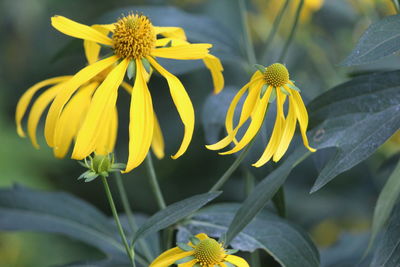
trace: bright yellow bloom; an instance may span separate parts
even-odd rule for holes
[[[211,72],[214,84],[214,92],[218,93],[223,88],[224,84],[222,73],[223,69],[219,59],[208,53],[212,44],[191,44],[187,42],[183,29],[176,27],[159,27],[153,26],[148,18],[142,15],[132,14],[122,18],[113,24],[87,26],[73,21],[61,16],[52,17],[52,26],[64,34],[84,40],[85,52],[90,64],[72,77],[65,78],[51,97],[47,97],[46,105],[52,102],[47,115],[45,126],[45,136],[47,144],[57,150],[60,146],[64,146],[62,140],[56,139],[67,133],[75,138],[75,143],[71,158],[80,160],[95,152],[102,155],[99,150],[102,142],[109,142],[108,149],[112,143],[105,132],[110,131],[116,135],[116,127],[108,126],[116,121],[111,114],[116,114],[116,102],[120,85],[124,85],[125,72],[135,77],[133,88],[127,89],[132,93],[130,112],[129,139],[129,155],[125,173],[138,166],[144,160],[152,143],[157,155],[163,154],[161,129],[155,117],[151,96],[146,83],[150,77],[153,68],[166,78],[172,97],[185,128],[183,140],[179,149],[172,158],[177,158],[185,152],[191,140],[194,128],[194,110],[190,99],[185,89],[179,79],[162,67],[154,58],[159,57],[183,60],[202,59]],[[23,97],[17,109],[17,123],[18,125],[32,96],[38,89],[44,86],[60,83],[60,78],[56,81],[49,79],[29,90]],[[92,85],[85,99],[86,106],[82,107],[80,102],[69,112],[65,111],[88,82],[97,80],[96,85]],[[112,49],[113,55],[97,61],[101,45]],[[76,125],[71,133],[65,121],[75,121]],[[22,128],[18,132],[23,135]],[[101,76],[101,81],[95,78]]]
[[[191,243],[179,245],[163,253],[150,264],[150,267],[167,267],[176,264],[180,267],[190,267],[199,265],[205,267],[215,267],[213,266],[227,267],[229,263],[239,267],[249,267],[249,265],[243,258],[229,254],[230,250],[225,250],[220,243],[203,233],[201,233],[191,238]]]
[[[59,121],[59,125],[60,129],[54,139],[53,151],[55,156],[59,158],[65,157],[74,138],[75,139],[80,127],[86,116],[86,112],[92,100],[93,93],[105,79],[109,73],[111,69],[106,69],[84,84],[80,86],[62,111]],[[22,127],[22,120],[31,101],[34,94],[44,87],[51,86],[42,93],[33,104],[28,119],[28,134],[34,147],[39,148],[36,135],[36,131],[39,120],[47,106],[53,101],[56,96],[73,76],[71,75],[51,78],[38,83],[27,90],[18,102],[16,114],[17,132],[21,137],[25,137],[25,133]],[[118,125],[118,114],[116,106],[108,118],[104,118],[102,130],[98,133],[101,135],[94,150],[96,154],[106,155],[114,151],[116,141]],[[152,145],[153,151],[159,160],[164,157],[164,142],[162,133],[157,118],[154,116],[155,124]],[[84,42],[85,53],[89,64],[95,63],[98,59],[100,49],[91,49],[92,44],[88,42]],[[131,86],[124,81],[121,86],[130,94],[132,90]]]
[[[306,134],[308,123],[308,114],[299,92],[300,91],[289,78],[289,73],[285,66],[279,63],[275,63],[256,72],[252,77],[249,83],[240,89],[232,101],[227,113],[225,125],[227,136],[217,143],[212,145],[208,145],[207,148],[213,150],[218,150],[226,147],[233,142],[235,147],[227,151],[219,153],[222,155],[235,153],[239,151],[249,144],[256,135],[261,127],[267,112],[268,104],[273,102],[276,98],[276,105],[277,109],[275,123],[269,142],[264,152],[258,161],[252,165],[258,167],[262,166],[272,158],[275,162],[279,161],[287,150],[292,139],[296,128],[296,122],[299,121],[300,129],[304,144],[310,151],[314,152],[316,150],[309,146],[308,140]],[[233,128],[233,123],[234,113],[239,101],[246,92],[248,92],[242,108],[239,123]],[[235,139],[239,130],[249,118],[251,121],[244,135],[239,142]],[[284,105],[288,98],[289,106],[287,116],[285,116]]]

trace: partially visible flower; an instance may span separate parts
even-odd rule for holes
[[[131,14],[112,24],[87,26],[73,21],[61,16],[52,17],[52,25],[62,33],[85,40],[86,57],[91,59],[98,55],[102,45],[112,49],[113,55],[100,60],[95,60],[72,77],[68,77],[52,96],[46,98],[46,104],[52,102],[46,119],[45,130],[46,143],[57,150],[57,137],[69,133],[69,129],[65,129],[62,117],[71,102],[76,99],[81,87],[100,75],[103,79],[90,89],[87,105],[82,108],[79,104],[72,110],[80,115],[71,118],[78,118],[74,130],[75,143],[71,158],[80,160],[98,150],[99,144],[105,139],[107,126],[111,124],[118,94],[118,89],[127,73],[128,78],[135,77],[131,98],[129,135],[129,155],[125,173],[138,166],[145,158],[156,134],[161,132],[155,118],[151,96],[147,84],[153,68],[166,78],[172,97],[185,128],[183,142],[173,158],[181,156],[186,150],[191,140],[194,128],[194,110],[188,94],[179,79],[162,67],[154,58],[159,57],[182,60],[201,59],[205,62],[206,67],[210,69],[214,83],[214,90],[217,94],[224,86],[222,73],[223,69],[219,59],[208,53],[211,44],[191,44],[187,42],[183,29],[176,27],[159,27],[153,26],[148,18],[142,15]],[[36,86],[28,92],[17,111],[17,123],[22,117],[33,94],[41,87],[56,83],[52,80]]]
[[[286,67],[279,63],[275,63],[267,67],[259,66],[260,70],[253,75],[249,83],[240,89],[232,101],[228,110],[225,124],[227,136],[217,143],[212,145],[208,145],[207,148],[213,150],[219,150],[226,147],[234,142],[234,147],[228,151],[219,153],[222,155],[235,153],[239,151],[249,144],[256,135],[261,127],[267,112],[268,104],[276,100],[276,105],[277,109],[275,123],[269,142],[261,157],[253,166],[259,167],[268,162],[271,158],[276,162],[280,160],[287,150],[294,135],[297,121],[299,122],[301,135],[302,135],[304,146],[312,152],[316,151],[309,144],[306,133],[308,124],[308,113],[300,95],[300,90],[295,86],[294,81],[289,79],[289,73]],[[233,128],[233,121],[235,110],[241,98],[247,91],[248,93],[242,107],[239,121],[237,125]],[[237,142],[236,137],[239,130],[249,118],[251,121],[243,137]],[[287,98],[289,103],[288,113],[285,117],[284,105]]]
[[[95,76],[87,82],[79,86],[74,94],[61,112],[58,123],[58,129],[54,137],[53,152],[56,158],[61,158],[65,157],[83,122],[86,117],[86,113],[91,103],[94,92],[105,79],[109,73],[111,69],[106,69]],[[39,82],[27,90],[20,99],[17,105],[16,112],[16,117],[17,133],[22,137],[26,136],[22,126],[22,120],[33,97],[39,90],[49,86],[36,100],[33,104],[28,117],[28,134],[34,147],[38,149],[39,147],[37,140],[36,132],[39,121],[46,108],[65,87],[73,77],[73,75],[55,77]],[[94,152],[99,155],[106,155],[114,151],[114,147],[116,142],[118,126],[118,112],[116,106],[102,122],[102,126],[98,133],[99,138],[95,145]],[[155,124],[152,144],[152,148],[155,155],[160,159],[164,157],[164,142],[162,133],[157,118],[154,113]],[[84,41],[85,53],[88,63],[92,64],[98,61],[100,49],[101,48],[91,42]],[[121,85],[130,95],[132,90],[131,86],[123,81]]]
[[[205,233],[201,233],[195,236],[197,237],[192,237],[190,242],[186,244],[181,242],[178,246],[166,251],[156,258],[150,265],[150,267],[167,267],[176,264],[180,267],[190,267],[197,266],[212,267],[216,266],[225,267],[232,264],[238,267],[249,267],[249,265],[243,258],[229,254],[237,252],[234,250],[225,250],[222,245],[215,240],[209,237]]]

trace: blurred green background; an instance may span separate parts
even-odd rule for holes
[[[151,0],[145,1],[129,0],[1,0],[0,5],[0,168],[0,186],[8,187],[16,183],[39,189],[68,191],[90,202],[108,214],[108,207],[99,181],[84,183],[75,179],[84,171],[75,161],[68,159],[56,160],[43,140],[43,121],[39,128],[41,149],[35,150],[28,139],[21,139],[16,134],[14,116],[16,103],[25,90],[35,83],[50,77],[76,73],[85,63],[83,48],[71,46],[70,38],[59,33],[50,26],[50,16],[58,14],[86,24],[98,22],[103,15],[116,9],[136,5],[176,6],[188,12],[206,15],[216,20],[227,28],[243,47],[243,35],[237,2],[232,0],[205,1],[199,0]],[[378,69],[395,69],[400,67],[398,60],[389,58],[375,64],[352,69],[340,67],[339,64],[351,50],[358,38],[371,22],[395,12],[390,0],[306,0],[298,32],[285,63],[303,91],[304,99],[309,100],[352,76]],[[312,195],[308,193],[323,159],[330,154],[323,151],[295,170],[286,185],[289,218],[309,230],[317,244],[323,248],[331,245],[345,232],[361,233],[368,229],[376,197],[392,166],[390,160],[400,149],[400,138],[393,138],[368,160],[342,175],[328,186]],[[193,101],[197,115],[196,131],[190,147],[184,156],[174,161],[169,157],[178,147],[182,133],[181,124],[167,90],[157,90],[165,88],[165,82],[159,77],[153,77],[150,86],[166,142],[166,158],[155,163],[164,195],[169,203],[207,190],[233,161],[233,156],[222,157],[204,148],[206,141],[201,122],[203,104],[213,88],[209,74],[204,68],[180,76]],[[86,258],[101,258],[99,252],[76,241],[52,234],[0,232],[0,266],[51,266]],[[274,19],[281,4],[281,0],[248,0],[249,21],[259,63],[266,65],[272,64],[289,31],[298,0],[293,0],[283,21],[277,37],[267,53],[263,53],[263,42],[267,37]],[[150,213],[157,210],[143,167],[139,167],[124,177],[130,200],[135,211]],[[126,158],[128,110],[129,102],[125,96],[119,99],[120,126],[116,152],[121,162]],[[239,64],[225,63],[226,84],[237,89],[249,79],[249,72]],[[241,201],[246,190],[238,171],[226,187],[220,201]],[[259,170],[252,170],[257,178],[262,178],[269,171],[267,166]],[[238,54],[244,54],[243,48]]]

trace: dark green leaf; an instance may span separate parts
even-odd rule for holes
[[[400,128],[400,71],[381,73],[361,76],[334,88],[312,101],[308,107],[310,114],[310,129],[314,129],[308,135],[316,148],[321,149],[331,147],[337,147],[336,153],[323,168],[310,192],[315,192],[341,173],[351,168],[368,157],[393,134]]]
[[[158,212],[149,218],[138,230],[135,235],[133,240],[134,242],[141,237],[145,236],[150,233],[153,233],[168,227],[172,225],[191,214],[221,194],[221,192],[211,192],[193,196],[183,200],[175,203]]]
[[[126,259],[124,248],[118,238],[115,225],[104,215],[91,205],[75,197],[66,193],[59,193],[34,191],[20,186],[16,186],[12,188],[0,190],[0,230],[22,230],[37,231],[62,234],[74,238],[99,249],[106,254],[115,258]]]
[[[319,266],[319,255],[317,250],[307,234],[296,226],[272,213],[264,210],[230,243],[232,247],[239,250],[252,252],[257,249],[263,249],[276,259],[282,266],[291,267],[308,267]],[[201,232],[207,233],[211,236],[217,238],[221,236],[227,229],[235,214],[241,205],[237,204],[217,204],[204,209],[195,214],[192,218],[179,228],[178,236],[178,240],[184,240],[190,235]]]
[[[259,183],[243,203],[229,226],[226,236],[226,243],[229,244],[253,219],[265,206],[268,202],[275,194],[284,182],[294,166],[295,166],[305,157],[310,154],[302,147],[299,147],[296,151],[291,154],[279,167],[272,172]]]
[[[356,46],[349,56],[344,61],[342,64],[347,66],[363,64],[369,63],[392,54],[400,50],[400,15],[396,15],[392,16],[389,16],[371,25],[361,37]]]
[[[398,204],[394,210],[389,220],[389,224],[379,243],[377,245],[371,265],[372,266],[388,267],[399,266],[400,264],[400,205]]]
[[[377,235],[384,225],[389,217],[395,204],[397,199],[399,199],[400,191],[400,160],[396,166],[395,170],[393,172],[390,176],[378,197],[377,203],[375,207],[372,225],[371,233],[370,244],[368,248],[370,248],[374,241]]]

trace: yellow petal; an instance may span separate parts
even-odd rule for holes
[[[257,102],[254,113],[253,114],[252,120],[246,132],[242,138],[236,145],[234,148],[228,151],[219,153],[222,155],[235,153],[240,150],[244,147],[255,137],[259,130],[263,122],[265,115],[266,109],[268,104],[268,100],[270,96],[271,92],[271,87],[269,87],[267,91],[262,98],[257,100]]]
[[[151,64],[161,75],[165,77],[168,83],[170,90],[171,95],[183,123],[185,127],[184,133],[184,137],[181,144],[180,148],[172,158],[175,159],[182,155],[186,150],[191,140],[193,134],[195,119],[194,111],[193,106],[189,97],[185,89],[179,79],[167,71],[152,58],[148,56],[147,60],[148,59]]]
[[[106,45],[112,46],[112,40],[104,34],[95,29],[83,24],[78,23],[67,18],[62,16],[53,16],[51,19],[51,23],[54,28],[63,33],[70,36],[77,38],[91,41]]]
[[[62,158],[66,155],[73,140],[77,133],[79,128],[85,117],[86,112],[90,104],[92,94],[97,87],[99,83],[92,83],[80,89],[71,99],[66,105],[62,112],[58,121],[56,130],[55,131],[53,152],[55,157]]]
[[[15,118],[17,127],[17,132],[19,136],[23,137],[26,135],[25,134],[22,128],[21,121],[32,98],[35,93],[42,88],[47,86],[63,82],[71,78],[73,76],[58,76],[60,77],[56,77],[45,80],[38,83],[29,88],[22,96],[18,102],[16,109],[16,114]]]
[[[55,97],[64,84],[60,83],[50,88],[40,95],[33,105],[28,118],[28,134],[34,147],[38,149],[39,147],[36,136],[36,129],[39,121],[42,114],[46,108]]]
[[[208,54],[203,60],[206,67],[210,70],[213,81],[214,87],[214,93],[217,94],[223,89],[224,85],[224,78],[222,73],[223,69],[223,67],[219,59],[216,57],[210,54]]]
[[[56,126],[57,121],[59,117],[64,106],[79,87],[110,66],[118,60],[117,56],[114,56],[101,60],[93,64],[88,66],[81,70],[65,83],[65,85],[56,97],[51,106],[47,115],[45,127],[45,135],[46,141],[50,147],[54,147],[54,133]]]
[[[249,265],[243,258],[233,255],[227,255],[225,259],[225,261],[226,261],[233,264],[238,267],[249,267]]]
[[[164,156],[164,149],[165,145],[164,144],[164,140],[160,125],[156,115],[154,114],[154,130],[152,144],[151,144],[153,152],[156,156],[158,159],[162,159]]]
[[[126,58],[111,71],[102,83],[97,89],[94,95],[85,119],[77,135],[76,141],[73,152],[72,158],[80,160],[86,157],[94,151],[98,139],[101,133],[106,130],[102,125],[103,119],[107,117],[107,114],[113,111],[116,103],[118,93],[118,89],[125,75],[129,62]]]
[[[111,124],[109,128],[109,132],[108,139],[106,145],[106,149],[105,154],[113,153],[116,142],[118,130],[118,112],[116,106],[112,115],[111,122]]]
[[[182,259],[193,254],[193,251],[186,252],[177,247],[168,250],[163,253],[156,258],[149,266],[150,267],[168,267],[176,262],[177,260]]]
[[[172,47],[173,46],[188,45],[190,44],[190,43],[184,40],[173,38],[161,38],[156,40],[156,47],[160,47],[165,46],[170,43]]]
[[[115,24],[113,23],[109,24],[97,24],[91,25],[97,29],[102,29],[102,31],[100,32],[106,31],[108,31],[104,33],[107,34],[110,32],[114,32],[115,26]]]
[[[92,64],[99,60],[99,55],[101,47],[98,43],[88,40],[85,39],[84,42],[84,47],[85,55],[89,64]],[[104,34],[105,35],[107,35],[109,31],[106,29],[98,25],[93,25],[92,28]]]
[[[200,240],[204,240],[209,238],[208,235],[207,235],[204,233],[200,233],[195,236]]]
[[[182,45],[163,48],[157,48],[152,50],[151,54],[152,56],[166,58],[182,60],[189,60],[202,59],[208,55],[208,49],[212,47],[212,45],[210,44],[190,44],[186,45]]]
[[[316,149],[310,147],[309,144],[306,133],[308,125],[308,114],[301,97],[298,91],[292,90],[292,94],[294,98],[294,104],[297,118],[298,118],[299,123],[302,137],[303,141],[305,147],[312,152],[316,152]]]
[[[270,160],[276,151],[279,145],[281,139],[282,131],[282,126],[284,122],[283,107],[283,94],[279,91],[281,90],[276,90],[276,95],[277,93],[276,100],[277,110],[275,123],[274,126],[270,139],[267,146],[259,160],[255,163],[254,162],[253,166],[258,167],[260,167]]]
[[[194,259],[190,261],[182,264],[179,264],[178,267],[191,267],[195,265],[193,264],[195,264],[199,261],[196,259]]]
[[[296,125],[296,116],[295,109],[292,97],[289,97],[289,106],[288,115],[285,121],[284,127],[281,139],[276,151],[273,157],[273,159],[275,162],[279,161],[287,150],[292,139],[295,131]]]
[[[228,266],[224,263],[222,262],[218,264],[220,265],[218,266],[222,267],[226,267]]]
[[[166,37],[168,37],[180,39],[185,40],[187,39],[185,33],[183,29],[179,27],[164,27],[154,26],[155,33],[158,35],[162,35]]]
[[[142,163],[148,152],[153,138],[154,128],[154,114],[151,97],[144,75],[145,70],[140,59],[136,59],[136,74],[135,83],[132,91],[130,111],[129,138],[129,155],[126,170],[123,172],[128,172]]]

